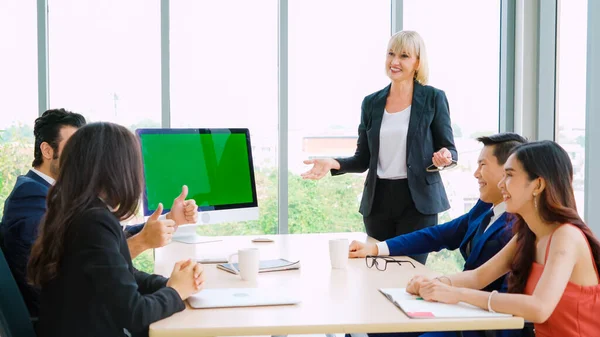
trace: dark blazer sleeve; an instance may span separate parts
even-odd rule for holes
[[[458,161],[458,154],[454,142],[453,133],[449,111],[449,106],[447,98],[443,90],[435,89],[435,112],[431,127],[435,151],[439,151],[440,149],[445,147],[451,152],[453,160]]]
[[[126,237],[134,236],[135,235],[139,233],[143,229],[145,224],[140,224],[136,225],[125,226]]]
[[[10,203],[5,211],[5,217],[16,220],[7,225],[6,230],[19,234],[19,238],[22,244],[30,248],[37,237],[38,229],[40,222],[46,211],[46,202],[47,190],[39,184],[32,182],[25,182],[18,187],[12,194],[10,198]]]
[[[361,107],[361,121],[358,128],[358,138],[355,153],[352,157],[342,158],[336,158],[340,165],[340,170],[331,170],[331,175],[333,176],[348,173],[361,173],[366,171],[369,167],[370,160],[371,156],[368,142],[367,131],[370,124],[369,122],[370,100],[369,96],[364,98]]]
[[[116,325],[127,328],[130,332],[135,333],[147,329],[150,324],[184,309],[185,305],[176,291],[169,287],[160,287],[165,280],[159,277],[132,272],[130,265],[120,250],[121,245],[126,246],[124,235],[118,222],[110,217],[110,212],[103,216],[83,216],[80,220],[79,232],[78,241],[79,249],[73,253],[81,255],[80,261],[85,261],[82,267],[82,272],[93,282],[97,298],[102,299],[103,305],[115,321]],[[152,293],[148,293],[152,290],[156,290]]]
[[[138,286],[139,292],[144,295],[153,293],[166,286],[168,279],[159,275],[149,274],[138,270],[134,270],[134,277]]]
[[[20,289],[24,299],[32,316],[37,316],[39,305],[39,289],[28,285],[26,278],[26,269],[30,254],[31,248],[37,237],[40,222],[46,211],[46,200],[47,188],[35,182],[25,182],[14,190],[5,204],[4,212],[3,235],[2,249],[3,249],[14,277]]]
[[[468,229],[469,223],[469,213],[444,224],[430,227],[396,237],[385,241],[388,246],[391,256],[401,256],[408,255],[423,254],[444,249],[454,250],[459,247]]]

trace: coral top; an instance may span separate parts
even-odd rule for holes
[[[563,294],[554,311],[546,322],[539,324],[535,324],[535,329],[536,337],[595,337],[600,336],[600,285],[586,286],[582,286],[569,282],[566,287]],[[544,265],[538,263],[534,262],[525,289],[525,294],[532,295],[544,269]],[[553,233],[552,233],[548,241],[546,249],[545,264],[547,259],[550,245]],[[596,274],[600,281],[595,261],[593,259]],[[588,241],[588,246],[591,255],[591,249]]]

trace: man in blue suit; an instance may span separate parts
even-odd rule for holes
[[[39,305],[39,291],[28,284],[26,278],[26,268],[32,246],[38,235],[38,227],[46,211],[46,198],[48,191],[58,176],[60,155],[66,142],[86,121],[82,115],[61,109],[47,111],[35,121],[34,130],[35,143],[32,167],[26,175],[18,177],[14,187],[5,202],[3,216],[0,222],[0,245],[32,317],[37,317]],[[162,206],[148,219],[146,224],[131,226],[125,229],[130,237],[128,244],[132,257],[137,256],[146,249],[160,247],[169,242],[176,225],[195,222],[197,218],[197,207],[194,200],[185,200],[188,188],[184,186],[182,194],[176,198],[170,213],[161,218]]]
[[[474,175],[479,185],[480,198],[474,207],[467,213],[447,223],[427,228],[374,244],[367,244],[357,241],[351,242],[349,256],[353,258],[364,257],[368,255],[377,256],[401,256],[422,254],[445,249],[454,250],[458,248],[465,260],[464,270],[471,270],[480,266],[501,250],[511,238],[511,229],[512,223],[505,212],[505,206],[498,184],[504,173],[503,166],[507,159],[511,150],[516,146],[527,141],[521,136],[514,133],[501,133],[486,137],[480,137],[476,139],[484,145],[478,160],[478,165]],[[506,286],[503,277],[486,286],[487,291],[495,290],[506,291]],[[421,336],[456,336],[456,333],[429,333]],[[464,336],[485,336],[484,332],[465,332]]]

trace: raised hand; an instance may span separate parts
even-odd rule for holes
[[[339,162],[332,158],[326,158],[322,159],[314,159],[304,160],[303,163],[307,165],[313,164],[313,166],[310,170],[300,175],[305,179],[309,179],[316,180],[320,179],[326,175],[331,169],[339,169],[340,167]]]
[[[172,236],[175,230],[175,221],[167,219],[163,220],[158,220],[163,210],[163,206],[160,202],[156,210],[149,218],[139,234],[143,238],[143,243],[146,249],[151,248],[159,248],[171,242]]]
[[[181,194],[175,199],[172,206],[170,212],[166,216],[167,219],[172,219],[175,223],[175,229],[180,225],[187,224],[196,223],[198,217],[197,206],[196,201],[192,199],[186,200],[188,193],[188,187],[185,185],[183,185]]]

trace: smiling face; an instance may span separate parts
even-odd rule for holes
[[[524,169],[522,165],[518,160],[515,154],[511,154],[504,166],[504,176],[500,181],[498,185],[501,191],[503,198],[506,203],[506,211],[511,213],[522,214],[527,213],[534,209],[534,193],[539,194],[538,190],[540,186],[538,186],[539,179],[530,180],[528,173]]]
[[[484,146],[480,153],[478,160],[478,166],[473,176],[477,179],[479,186],[480,198],[482,201],[496,205],[502,202],[503,198],[498,185],[504,174],[504,167],[498,163],[498,161],[494,154],[494,149],[495,145],[487,145],[489,146]]]
[[[393,81],[411,80],[414,78],[420,62],[414,52],[410,52],[404,49],[399,51],[395,51],[389,48],[386,60],[386,75]]]

